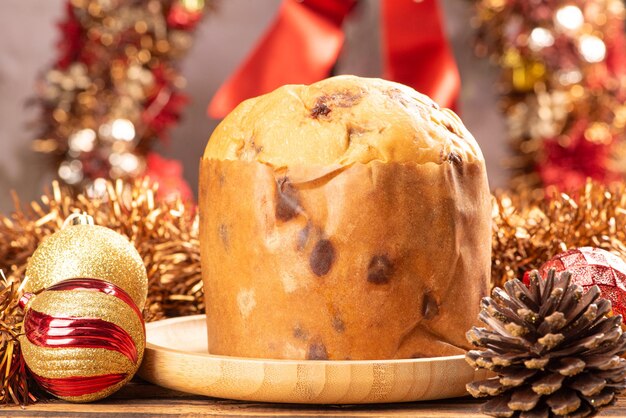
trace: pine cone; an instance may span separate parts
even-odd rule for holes
[[[479,319],[492,329],[473,327],[467,334],[468,341],[484,350],[471,350],[466,355],[466,360],[472,367],[488,369],[496,373],[497,377],[468,384],[466,389],[474,397],[496,396],[483,405],[482,413],[499,417],[513,417],[586,416],[614,400],[615,394],[626,387],[626,360],[618,357],[626,351],[626,334],[622,333],[621,316],[607,316],[611,311],[611,302],[602,298],[598,286],[593,286],[584,294],[582,287],[571,283],[571,274],[565,271],[556,279],[554,270],[550,270],[544,281],[535,270],[531,273],[529,288],[517,279],[506,282],[503,289],[495,288],[491,297],[483,297]]]

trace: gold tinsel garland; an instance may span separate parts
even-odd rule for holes
[[[11,403],[24,405],[30,402],[34,402],[41,397],[40,391],[33,387],[25,371],[25,363],[22,356],[18,337],[22,331],[23,313],[19,305],[20,292],[18,288],[18,283],[8,281],[0,270],[1,281],[0,288],[0,376],[2,376],[0,386],[0,403]]]
[[[16,198],[16,211],[9,217],[0,215],[0,267],[9,276],[0,285],[0,373],[7,377],[1,380],[0,402],[26,403],[38,399],[28,386],[15,337],[21,333],[21,312],[16,304],[20,294],[17,288],[21,282],[28,259],[43,239],[60,229],[66,217],[74,212],[87,212],[93,216],[97,224],[108,227],[128,237],[137,248],[146,265],[149,279],[148,301],[144,313],[147,322],[168,317],[204,313],[199,249],[198,226],[195,210],[185,205],[180,199],[160,202],[154,199],[158,186],[145,180],[128,183],[119,180],[114,183],[108,182],[103,198],[93,199],[84,194],[74,195],[54,181],[51,192],[24,208]],[[502,192],[493,196],[493,234],[492,285],[501,287],[508,279],[520,278],[526,270],[537,268],[552,256],[569,248],[591,245],[608,250],[626,258],[626,182],[607,186],[589,181],[574,197],[554,191],[540,192],[527,190],[520,193]]]
[[[147,322],[167,317],[200,313],[204,311],[200,270],[200,262],[197,224],[193,208],[185,205],[180,199],[157,201],[155,197],[158,186],[146,180],[138,180],[133,183],[119,181],[106,183],[106,191],[101,198],[93,199],[84,194],[75,195],[60,186],[58,182],[52,183],[52,191],[41,198],[41,202],[34,202],[24,209],[16,198],[16,211],[10,217],[0,216],[0,268],[6,272],[9,283],[19,284],[24,275],[27,260],[43,239],[60,229],[66,217],[75,212],[85,212],[93,216],[96,224],[110,228],[127,237],[136,247],[145,262],[149,280],[148,298],[144,313]]]
[[[622,0],[560,0],[531,2],[526,0],[476,0],[473,24],[476,29],[475,53],[481,57],[487,57],[501,69],[499,89],[502,110],[506,118],[509,139],[513,153],[506,165],[512,172],[511,187],[519,191],[530,186],[537,187],[556,185],[562,190],[570,192],[583,186],[587,176],[606,183],[626,178],[626,81],[623,64],[626,57],[623,30],[626,14]]]
[[[571,248],[590,246],[602,248],[626,259],[626,183],[617,183],[607,186],[588,180],[584,187],[572,196],[549,189],[545,193],[529,190],[518,193],[502,192],[494,197],[493,213],[492,270],[492,285],[502,287],[507,280],[521,278],[525,271],[539,268],[543,263],[559,253]]]

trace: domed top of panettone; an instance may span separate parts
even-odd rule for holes
[[[330,165],[335,164],[348,165],[355,162],[366,163],[375,160],[390,162],[434,163],[484,160],[475,140],[452,110],[441,108],[428,97],[404,85],[379,79],[350,76],[331,77],[311,85],[286,85],[268,94],[244,101],[221,122],[212,134],[204,154],[205,159],[257,161],[277,167]]]

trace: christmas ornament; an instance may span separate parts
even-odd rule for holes
[[[26,284],[22,282],[28,259],[45,239],[61,229],[66,218],[76,212],[86,212],[92,214],[98,224],[106,226],[125,236],[135,244],[147,267],[149,292],[144,317],[148,320],[155,320],[167,317],[202,313],[204,309],[200,271],[200,261],[197,224],[193,208],[188,207],[180,198],[164,201],[155,200],[159,187],[145,178],[129,183],[119,180],[115,182],[104,181],[96,183],[100,192],[95,195],[89,190],[77,195],[53,181],[51,191],[42,196],[41,201],[22,206],[15,196],[16,210],[10,217],[0,215],[0,270],[7,272],[7,279],[0,280],[0,402],[25,405],[47,396],[33,380],[25,365],[18,338],[23,333],[23,313],[18,303]],[[67,228],[77,227],[68,224]]]
[[[626,387],[626,360],[618,357],[626,351],[626,336],[622,332],[620,315],[610,316],[611,302],[601,297],[600,289],[594,285],[584,293],[581,286],[572,282],[572,276],[567,270],[556,277],[554,270],[550,270],[544,281],[536,270],[531,273],[529,288],[517,279],[507,282],[503,288],[495,288],[491,296],[484,298],[479,319],[492,329],[473,327],[467,334],[468,340],[482,350],[471,350],[466,355],[466,360],[472,367],[489,369],[498,376],[486,380],[473,382],[467,385],[467,391],[475,397],[495,396],[483,405],[483,413],[501,417],[522,416],[585,416],[612,401],[617,393]]]
[[[142,309],[146,301],[147,281],[146,269],[140,255],[128,239],[108,228],[94,225],[93,217],[87,215],[73,214],[67,218],[62,229],[43,240],[31,257],[26,268],[26,277],[23,287],[25,292],[36,293],[58,282],[71,278],[96,278],[108,281],[125,290],[131,297],[136,305]]]
[[[33,378],[46,391],[62,399],[75,402],[89,402],[103,398],[113,393],[131,379],[141,363],[145,346],[145,331],[142,313],[129,294],[115,284],[102,280],[90,278],[76,278],[58,282],[36,295],[27,292],[20,301],[25,310],[23,334],[19,339],[24,359]]]
[[[623,29],[625,15],[623,2],[618,0],[558,0],[547,2],[529,2],[525,0],[478,0],[476,4],[475,22],[477,27],[476,53],[480,56],[487,56],[502,69],[500,86],[502,107],[508,123],[508,134],[514,153],[508,164],[513,171],[512,186],[516,188],[556,185],[560,190],[569,192],[583,186],[587,177],[606,183],[626,178],[626,81],[626,54]]]
[[[141,257],[126,238],[107,228],[95,225],[92,216],[74,213],[65,220],[62,229],[43,240],[28,262],[25,280],[21,286],[25,291],[20,303],[25,309],[23,334],[19,339],[23,356],[30,374],[41,387],[53,395],[69,401],[86,402],[103,398],[117,390],[133,376],[141,361],[145,344],[145,332],[142,311],[147,291],[147,274]]]
[[[126,237],[133,243],[144,262],[148,275],[148,295],[144,316],[147,322],[174,316],[204,313],[204,301],[201,278],[197,219],[193,208],[179,198],[160,200],[155,199],[160,190],[157,185],[146,179],[129,182],[118,180],[114,182],[106,181],[96,182],[98,193],[94,194],[89,190],[77,195],[53,181],[50,191],[39,200],[23,206],[16,197],[16,211],[9,216],[0,215],[0,269],[7,273],[8,283],[17,289],[24,277],[27,261],[41,242],[62,228],[65,218],[76,212],[86,212],[93,216],[97,224],[108,227]]]
[[[555,269],[557,274],[566,270],[572,274],[572,281],[586,290],[595,285],[599,286],[603,296],[611,301],[614,312],[624,317],[626,313],[626,263],[620,258],[609,252],[599,248],[591,247],[581,247],[558,254],[542,265],[539,271],[542,276],[546,275],[550,269]],[[525,275],[525,284],[530,279]]]
[[[527,188],[519,192],[505,192],[497,194],[494,198],[493,216],[492,263],[492,278],[493,286],[503,286],[506,281],[523,275],[525,271],[537,269],[550,258],[568,249],[590,245],[607,250],[622,258],[626,258],[626,183],[621,182],[607,186],[589,180],[584,186],[570,195],[559,192],[552,188],[544,191]]]

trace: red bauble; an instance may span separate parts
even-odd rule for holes
[[[602,292],[603,297],[609,299],[612,303],[614,313],[619,314],[626,318],[626,262],[608,251],[593,247],[581,247],[558,254],[541,266],[539,272],[544,278],[550,268],[554,268],[558,274],[567,269],[572,275],[572,282],[581,286],[586,290],[594,285],[598,285]]]

